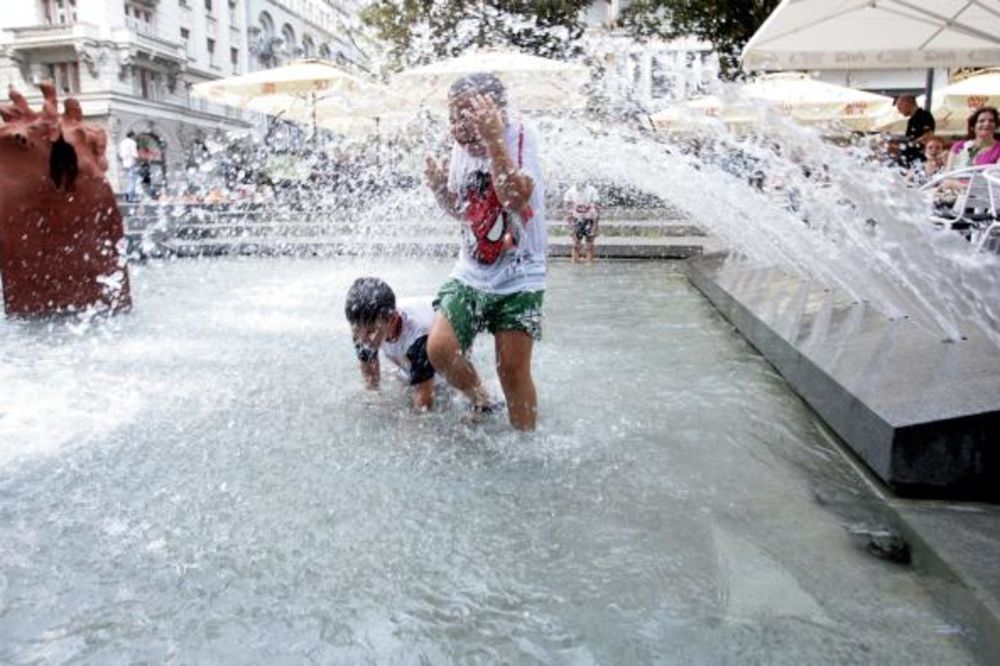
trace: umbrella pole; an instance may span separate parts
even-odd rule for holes
[[[932,101],[934,86],[934,69],[929,67],[926,74],[925,89],[925,110],[930,111],[932,105]]]
[[[315,148],[319,148],[318,122],[317,119],[317,109],[316,92],[311,93],[313,135],[313,143]]]

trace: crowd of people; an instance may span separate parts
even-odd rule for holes
[[[918,106],[913,95],[903,95],[898,98],[896,106],[900,113],[908,118],[905,135],[892,138],[888,144],[888,154],[897,165],[907,170],[911,182],[923,184],[942,174],[964,168],[997,164],[1000,160],[1000,142],[997,135],[998,111],[992,107],[983,107],[973,110],[967,120],[967,130],[964,138],[951,142],[936,133],[936,120],[930,112]]]

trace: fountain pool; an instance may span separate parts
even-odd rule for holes
[[[545,340],[535,350],[541,414],[539,433],[518,436],[501,420],[469,424],[457,399],[431,415],[410,414],[402,387],[371,394],[362,390],[341,308],[346,287],[360,274],[379,274],[403,296],[430,293],[446,277],[450,261],[228,259],[146,264],[133,270],[134,313],[91,323],[0,323],[0,658],[1,662],[356,663],[880,663],[975,663],[976,635],[936,604],[951,584],[872,557],[852,542],[844,525],[879,519],[876,499],[826,437],[815,417],[775,373],[680,275],[666,264],[552,265],[547,295]],[[482,369],[491,357],[487,336],[473,351]]]

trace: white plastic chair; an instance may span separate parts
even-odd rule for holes
[[[944,208],[936,207],[931,216],[932,222],[946,228],[958,230],[967,236],[975,249],[981,249],[1000,254],[1000,176],[1000,166],[988,165],[960,169],[939,175],[921,187],[921,191],[935,191],[946,181],[960,184],[957,198],[953,205]]]

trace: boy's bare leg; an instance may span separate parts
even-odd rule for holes
[[[593,264],[595,257],[595,242],[592,238],[588,243],[587,252],[588,250],[588,262]]]
[[[498,331],[495,336],[495,344],[498,374],[506,399],[510,424],[516,429],[523,431],[531,431],[535,429],[537,414],[537,396],[531,373],[531,362],[533,343],[531,336],[523,331]]]
[[[412,397],[411,398],[413,408],[419,411],[427,411],[433,408],[434,386],[434,380],[430,379],[413,386],[411,390]]]
[[[575,264],[578,262],[580,253],[580,240],[573,236],[573,243],[571,253],[571,263]]]
[[[489,405],[490,398],[473,365],[461,352],[460,344],[452,326],[446,317],[439,312],[435,316],[435,320],[428,336],[427,349],[429,359],[434,369],[442,374],[450,384],[467,396],[475,406]]]

